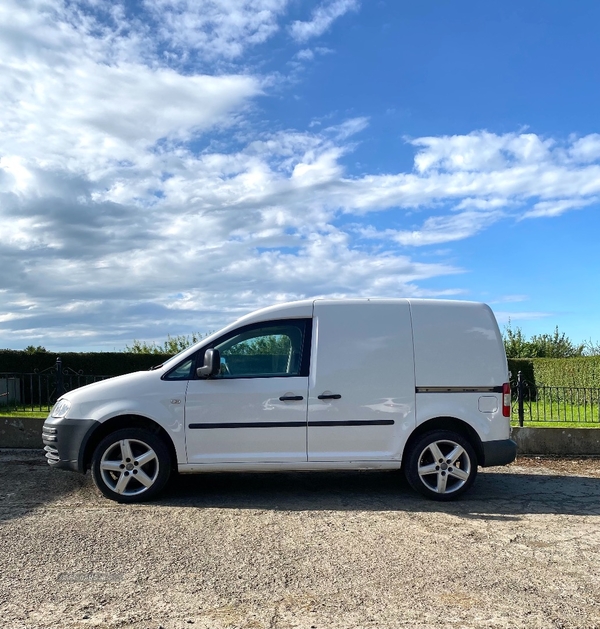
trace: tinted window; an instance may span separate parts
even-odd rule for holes
[[[192,369],[195,362],[195,357],[189,358],[183,362],[178,366],[163,377],[163,379],[168,380],[186,380],[192,378]]]
[[[219,350],[221,357],[221,372],[219,378],[294,376],[307,375],[308,370],[307,351],[307,322],[303,320],[287,322],[273,322],[250,326],[230,334],[216,343],[214,347]]]

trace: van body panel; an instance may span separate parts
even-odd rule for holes
[[[312,317],[314,300],[300,300],[302,301],[292,302],[270,306],[250,313],[240,318],[225,328],[218,332],[219,335],[231,329],[252,323],[290,318],[303,318]]]
[[[416,387],[438,387],[501,387],[508,379],[508,371],[503,342],[496,320],[491,310],[487,305],[473,302],[418,300],[410,299],[414,338]]]
[[[304,377],[290,378],[259,378],[190,380],[186,400],[185,414],[186,418],[187,463],[277,462],[306,461],[307,418],[307,400],[308,378]],[[284,396],[297,396],[303,399],[296,401],[279,401]]]
[[[443,417],[450,417],[462,420],[475,430],[481,441],[486,441],[508,439],[510,435],[510,425],[508,419],[502,416],[501,394],[493,394],[498,400],[498,406],[496,412],[480,412],[479,407],[480,393],[461,393],[456,392],[447,394],[433,393],[416,393],[416,421],[417,427],[432,419]],[[447,396],[451,396],[450,401]]]
[[[132,373],[102,380],[69,392],[62,397],[71,401],[69,417],[84,420],[95,420],[98,425],[116,417],[133,416],[150,419],[166,430],[174,445],[178,461],[186,461],[184,422],[184,404],[187,381],[160,381],[160,372],[152,371]],[[54,418],[49,417],[49,423]]]
[[[408,302],[404,300],[365,300],[337,301],[317,300],[314,305],[313,340],[309,381],[308,428],[308,461],[321,461],[401,459],[403,447],[415,424],[414,404],[415,394],[411,324]],[[330,398],[318,399],[330,395],[340,395],[338,399]]]
[[[401,467],[400,462],[396,460],[359,461],[349,460],[350,461],[302,462],[289,462],[267,463],[256,461],[245,463],[215,463],[193,464],[181,464],[178,468],[178,473],[187,474],[210,472],[271,472],[294,471],[363,470],[395,470]]]

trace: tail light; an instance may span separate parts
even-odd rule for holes
[[[502,408],[502,412],[504,417],[511,417],[511,392],[510,383],[509,382],[503,384]]]

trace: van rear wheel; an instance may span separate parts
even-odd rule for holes
[[[433,500],[444,501],[455,499],[465,492],[474,482],[477,472],[477,459],[474,449],[468,440],[460,434],[452,431],[442,430],[436,430],[424,434],[411,446],[406,458],[405,473],[408,482],[416,491]]]
[[[92,477],[99,490],[108,498],[121,503],[132,503],[150,500],[163,489],[169,478],[171,470],[171,456],[168,448],[160,437],[150,431],[139,428],[124,428],[116,431],[106,436],[95,449],[92,461]]]

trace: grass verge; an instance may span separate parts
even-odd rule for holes
[[[524,406],[524,426],[587,427],[591,428],[600,427],[600,411],[598,405],[582,404],[569,404],[562,402],[541,400],[536,402],[527,402]],[[517,407],[513,405],[511,421],[512,425],[518,425],[518,416]]]
[[[25,417],[30,418],[45,418],[49,415],[49,410],[29,410],[17,411],[13,409],[9,410],[5,410],[0,407],[0,417],[21,418]]]
[[[565,413],[565,408],[561,404],[560,415],[555,408],[554,415],[548,412],[548,408],[546,407],[546,413],[541,412],[537,413],[534,412],[530,413],[526,408],[524,427],[543,427],[566,428],[600,428],[600,420],[592,421],[591,419],[583,420],[577,418],[584,417],[582,410],[575,407],[572,411]],[[34,410],[5,410],[0,407],[0,417],[9,417],[47,418],[50,409]],[[511,419],[511,426],[518,427],[519,425],[517,412],[513,412]]]

